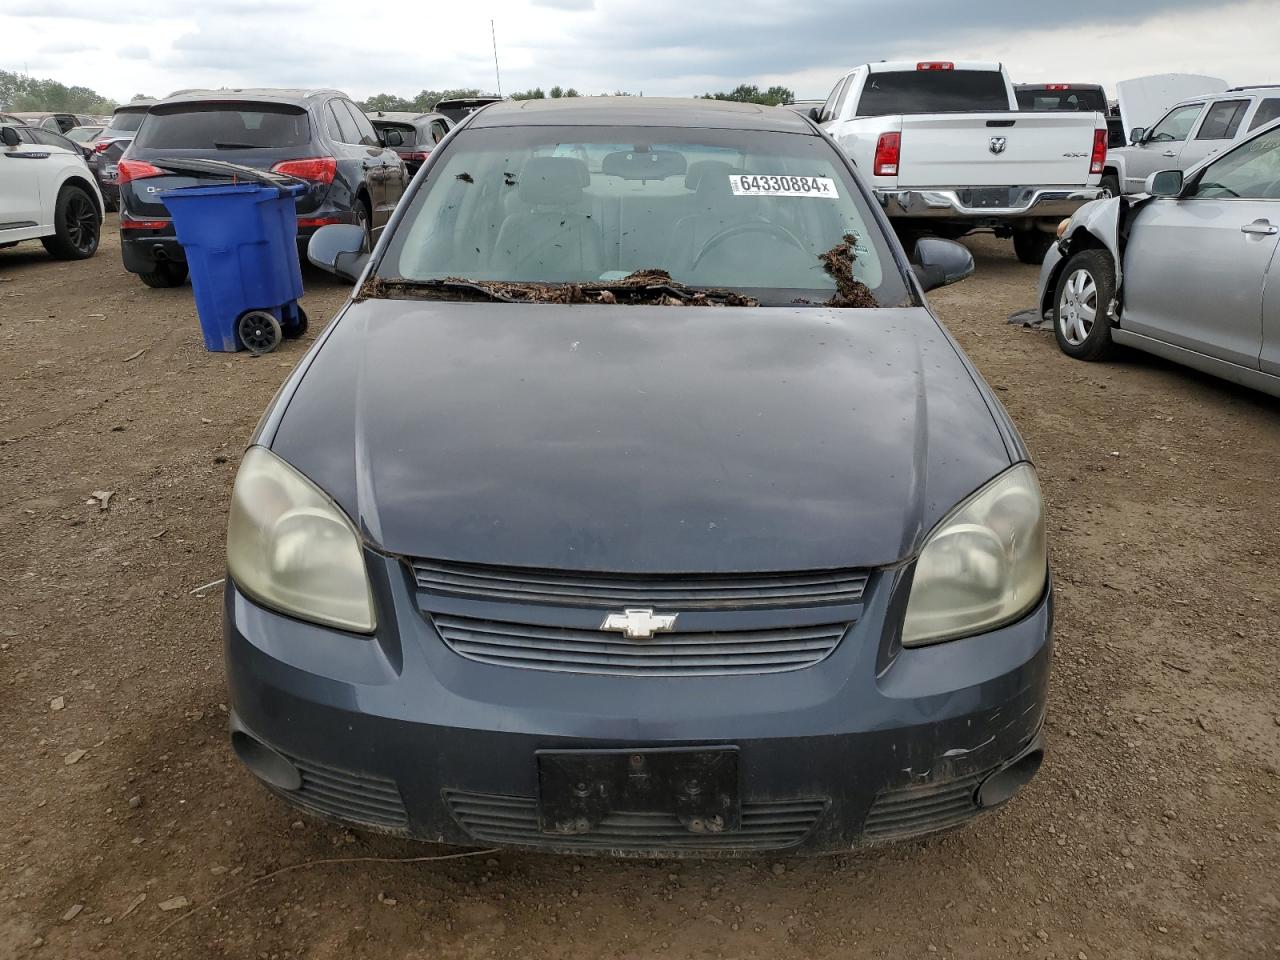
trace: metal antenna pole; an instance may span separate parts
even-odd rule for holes
[[[497,84],[497,93],[501,98],[502,92],[498,56],[496,44],[496,32],[493,19],[491,19],[491,37],[493,44],[493,49],[495,65],[495,73]]]

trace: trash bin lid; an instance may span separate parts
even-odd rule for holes
[[[147,161],[153,165],[162,169],[182,173],[210,174],[267,186],[273,186],[290,192],[295,196],[307,189],[307,182],[297,177],[224,161],[198,158],[160,158]],[[176,188],[186,190],[201,188]]]

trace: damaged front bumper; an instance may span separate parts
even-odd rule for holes
[[[458,655],[444,642],[399,561],[369,554],[380,609],[395,612],[373,638],[357,637],[292,619],[258,606],[227,581],[225,632],[233,744],[243,763],[279,797],[322,818],[434,842],[632,856],[732,856],[776,852],[814,854],[915,837],[961,824],[1007,800],[1037,770],[1051,656],[1052,590],[1023,620],[982,635],[914,649],[895,648],[887,625],[901,600],[899,571],[874,574],[863,611],[826,658],[802,670],[760,675],[653,677],[572,674],[479,663]],[[682,750],[717,756],[726,749],[735,753],[735,807],[722,828],[709,831],[680,818],[680,800],[606,811],[577,830],[558,834],[548,829],[542,757],[570,753],[635,754],[641,766],[654,754]]]

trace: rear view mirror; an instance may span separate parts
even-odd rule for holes
[[[633,150],[635,151],[619,151],[606,155],[602,163],[602,174],[610,176],[614,176],[629,180],[659,180],[677,176],[683,176],[687,170],[687,163],[683,154],[673,151]]]
[[[1144,188],[1145,192],[1155,197],[1172,198],[1180,196],[1183,188],[1183,172],[1175,168],[1156,172],[1147,177]]]
[[[0,131],[0,140],[2,140],[4,146],[11,147],[17,146],[21,143],[21,139],[17,131],[11,127],[3,127]]]
[[[361,274],[368,260],[368,254],[365,250],[366,235],[363,227],[353,224],[331,224],[322,227],[312,236],[308,244],[307,253],[308,260],[317,267],[354,282]]]
[[[921,237],[916,243],[911,259],[913,270],[925,291],[956,283],[972,275],[975,269],[973,257],[969,250],[958,242],[935,237]]]
[[[1135,145],[1141,142],[1144,136],[1146,131],[1144,127],[1139,126],[1132,128],[1130,134],[1130,143]]]

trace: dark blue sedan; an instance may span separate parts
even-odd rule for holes
[[[706,101],[601,98],[497,103],[474,114],[430,156],[371,256],[358,226],[326,226],[310,241],[311,260],[357,281],[353,296],[273,401],[238,471],[230,514],[225,629],[233,747],[250,771],[281,798],[324,818],[435,842],[658,856],[832,851],[942,830],[1004,803],[1037,772],[1051,652],[1052,605],[1041,494],[1025,448],[1001,406],[926,304],[924,290],[967,276],[973,262],[962,246],[921,239],[909,261],[855,170],[814,124],[790,110]]]

